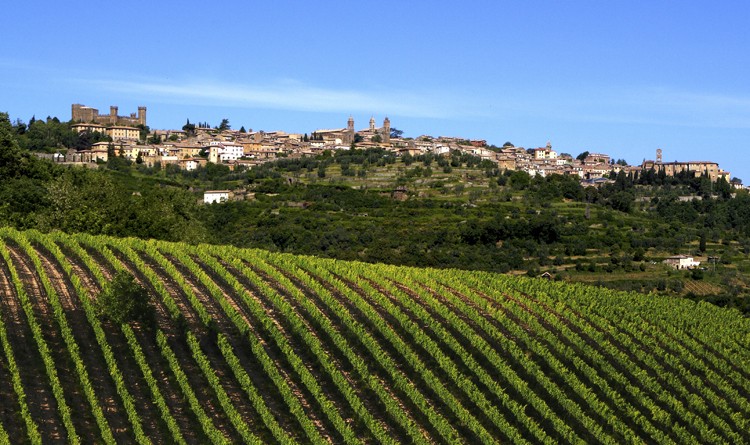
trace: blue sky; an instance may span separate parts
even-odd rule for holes
[[[750,164],[746,146],[750,140],[750,62],[748,57],[750,4],[740,1],[463,1],[383,1],[165,2],[136,0],[128,2],[9,2],[0,17],[0,109],[21,120],[50,115],[69,119],[71,103],[83,103],[107,113],[110,105],[119,105],[120,115],[136,111],[138,105],[146,105],[151,128],[180,128],[187,118],[216,125],[227,117],[233,127],[311,133],[314,129],[343,127],[351,114],[358,128],[365,128],[371,115],[380,123],[385,116],[408,137],[424,134],[481,138],[498,145],[508,141],[523,147],[544,146],[549,140],[557,151],[576,155],[584,150],[603,152],[636,165],[662,147],[665,160],[713,160],[750,184]]]

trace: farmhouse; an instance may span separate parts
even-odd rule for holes
[[[204,192],[204,198],[203,202],[206,204],[215,203],[220,203],[228,201],[230,197],[231,192],[228,190],[208,190]]]
[[[701,261],[695,261],[693,257],[690,256],[680,255],[669,257],[662,262],[669,265],[676,269],[680,270],[687,269],[691,269],[699,266]]]

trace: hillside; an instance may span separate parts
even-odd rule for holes
[[[151,167],[116,156],[92,169],[66,167],[32,155],[21,124],[12,124],[5,112],[0,115],[0,225],[23,230],[51,231],[229,245],[330,258],[409,266],[466,269],[536,276],[547,274],[560,281],[593,283],[608,288],[701,300],[750,312],[750,195],[746,190],[734,193],[726,181],[711,182],[708,177],[685,174],[669,177],[655,174],[653,170],[613,175],[611,183],[596,187],[583,185],[575,175],[530,175],[525,172],[500,169],[498,165],[458,150],[438,157],[432,153],[399,156],[381,148],[327,151],[317,156],[281,158],[246,170],[213,163],[189,172],[170,165],[155,164]],[[676,271],[661,262],[676,253],[690,255],[702,263],[699,270]],[[235,193],[229,203],[201,205],[203,190],[228,189]]]
[[[45,235],[2,228],[1,292],[0,443],[69,441],[116,443],[407,443],[513,442],[518,443],[741,443],[750,441],[750,322],[737,312],[681,299],[612,292],[598,288],[476,272],[422,269],[338,261],[233,248],[62,234]],[[96,299],[121,269],[133,274],[153,296],[154,323],[117,324],[97,314]]]

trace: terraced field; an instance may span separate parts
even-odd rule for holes
[[[598,288],[474,272],[417,269],[326,260],[217,246],[193,246],[140,240],[0,230],[0,343],[0,443],[498,443],[750,443],[750,320],[708,304],[607,291]],[[156,316],[154,328],[133,323],[118,325],[97,316],[93,302],[115,274],[124,269],[152,293]]]

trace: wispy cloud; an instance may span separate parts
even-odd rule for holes
[[[468,115],[477,114],[476,110],[465,104],[457,105],[457,99],[446,99],[450,95],[427,92],[417,92],[382,90],[355,90],[318,87],[293,80],[285,80],[264,84],[234,84],[202,80],[169,82],[156,80],[133,81],[127,80],[89,80],[78,79],[77,81],[99,90],[156,98],[170,102],[208,105],[305,111],[354,113],[358,112],[387,114],[423,118],[457,118],[462,113]]]
[[[341,87],[317,84],[291,79],[280,79],[268,81],[226,82],[218,79],[187,77],[132,77],[105,72],[61,71],[16,59],[0,58],[0,68],[19,73],[7,86],[15,86],[30,77],[66,79],[72,90],[81,89],[106,96],[115,93],[145,101],[192,105],[350,114],[373,114],[442,120],[491,122],[501,124],[534,121],[706,128],[750,129],[750,95],[717,89],[713,91],[681,89],[670,84],[647,86],[601,84],[585,85],[503,83],[487,84],[481,90],[465,91],[471,85],[446,85],[442,87],[389,89],[369,86]],[[50,88],[48,83],[36,82],[39,88]]]
[[[645,99],[653,103],[658,111],[670,112],[689,124],[694,124],[708,127],[729,128],[750,128],[750,97],[739,95],[732,95],[702,92],[695,92],[666,89],[653,89],[645,93],[649,95]]]
[[[567,98],[557,98],[555,116],[563,119],[607,123],[688,127],[723,128],[750,128],[750,97],[745,96],[681,90],[667,87],[627,87],[583,91],[566,94]],[[564,100],[568,105],[563,105]]]

